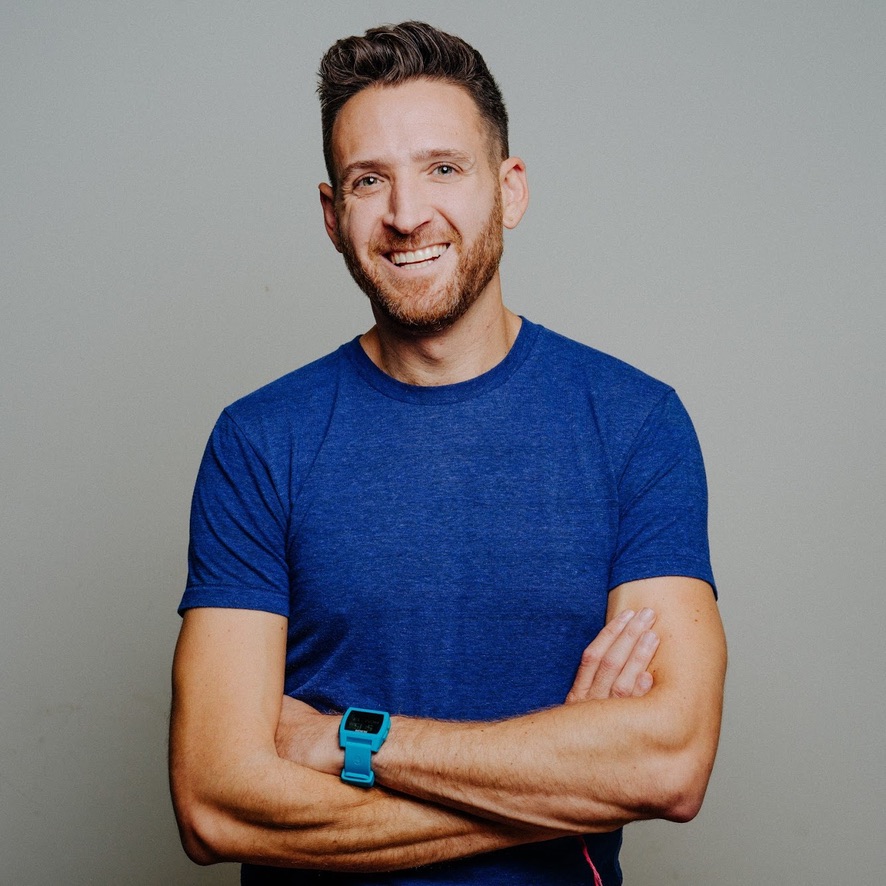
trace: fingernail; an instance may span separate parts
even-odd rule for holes
[[[655,612],[650,608],[645,608],[640,611],[638,616],[641,621],[647,623],[651,622],[654,618]]]
[[[628,609],[620,613],[617,619],[618,623],[626,623],[632,619],[635,614],[633,610]]]

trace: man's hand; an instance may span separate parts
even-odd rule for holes
[[[593,699],[641,697],[649,691],[653,683],[652,674],[647,670],[659,645],[659,638],[650,630],[655,621],[655,612],[645,607],[638,613],[627,609],[610,621],[584,650],[574,682],[565,700],[567,704]]]
[[[610,621],[584,651],[572,686],[565,700],[567,704],[593,699],[640,697],[646,694],[654,682],[648,668],[658,646],[659,639],[651,630],[656,615],[649,608],[637,612],[626,610]],[[341,714],[323,715],[303,702],[284,695],[275,741],[276,747],[280,757],[327,774],[339,774],[343,765],[344,755],[338,744],[338,727]]]

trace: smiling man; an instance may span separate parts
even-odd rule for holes
[[[339,41],[325,55],[319,76],[328,182],[319,187],[326,230],[372,307],[375,323],[366,334],[225,409],[208,444],[194,494],[189,576],[175,661],[170,760],[173,797],[184,846],[197,863],[241,860],[243,883],[618,884],[621,826],[640,818],[692,819],[703,800],[718,741],[726,653],[708,557],[704,471],[692,426],[673,390],[612,358],[537,326],[504,307],[499,274],[503,229],[517,226],[529,202],[524,163],[509,154],[505,104],[480,55],[464,41],[414,21]]]
[[[448,83],[418,78],[393,87],[364,89],[345,104],[336,122],[333,160],[338,187],[320,186],[328,233],[344,256],[350,272],[372,301],[377,319],[420,334],[439,333],[453,326],[487,290],[498,291],[498,269],[502,252],[503,207],[499,176],[509,188],[509,227],[517,223],[525,205],[526,188],[522,167],[516,158],[502,170],[492,141],[469,93]]]

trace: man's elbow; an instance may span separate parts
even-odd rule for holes
[[[198,801],[179,797],[174,799],[174,806],[181,843],[184,850],[189,859],[198,865],[205,866],[228,860],[230,857],[223,844],[222,833],[223,829],[220,825],[218,813]]]
[[[658,817],[678,823],[687,823],[697,816],[702,806],[706,790],[706,781],[704,784],[692,783],[687,784],[678,789],[673,791],[662,808]]]
[[[713,753],[706,750],[686,749],[678,754],[668,755],[667,759],[662,761],[659,782],[662,788],[655,817],[679,823],[689,822],[696,817],[702,806],[713,765]]]
[[[228,814],[179,774],[173,772],[171,782],[172,803],[183,849],[190,860],[199,865],[204,866],[226,861],[236,860],[238,852],[235,843],[237,828]]]

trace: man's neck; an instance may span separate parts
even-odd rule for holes
[[[426,335],[407,335],[377,315],[377,324],[360,338],[360,342],[365,352],[378,368],[399,381],[420,386],[438,386],[466,381],[487,372],[504,359],[514,342],[521,326],[521,318],[504,307],[499,297],[485,304],[480,299],[453,325],[439,332]]]

